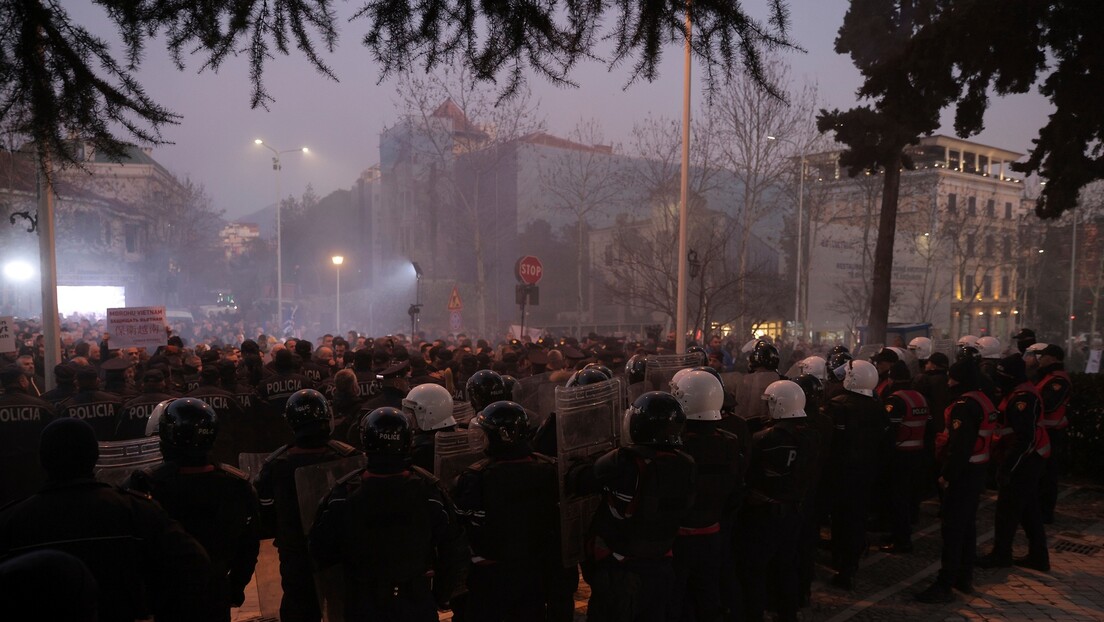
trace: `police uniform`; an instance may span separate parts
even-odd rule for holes
[[[673,572],[670,553],[679,529],[693,505],[696,473],[694,462],[687,454],[672,448],[632,445],[613,450],[597,460],[592,471],[595,485],[603,497],[591,524],[591,541],[583,571],[593,591],[588,606],[588,619],[595,622],[630,619],[644,621],[665,621],[673,582]]]
[[[697,469],[693,504],[682,522],[673,546],[674,589],[670,609],[675,619],[707,621],[722,619],[721,582],[717,579],[723,575],[723,559],[731,548],[732,530],[743,487],[742,447],[735,434],[718,430],[718,421],[689,420],[683,434],[683,451],[693,459]]]
[[[519,455],[501,458],[489,457],[473,464],[457,477],[453,493],[459,519],[466,529],[471,549],[471,567],[467,578],[468,594],[465,619],[482,622],[506,620],[542,620],[546,596],[543,587],[544,573],[549,564],[560,559],[555,547],[559,540],[556,527],[558,492],[557,473],[550,458],[527,452]]]
[[[49,403],[22,390],[17,385],[7,387],[0,399],[0,507],[34,493],[45,480],[45,474],[41,467],[38,454],[39,436],[44,427],[56,417]]]
[[[772,425],[754,435],[747,477],[748,491],[742,508],[736,546],[737,557],[740,561],[744,620],[761,620],[767,605],[767,593],[774,593],[778,620],[794,622],[800,595],[798,548],[802,516],[800,512],[801,503],[805,499],[818,457],[816,432],[805,418],[773,420]]]
[[[61,403],[57,409],[58,417],[70,417],[85,420],[90,424],[96,433],[97,439],[101,441],[113,441],[119,414],[122,409],[122,400],[115,394],[97,390],[78,390],[72,397]]]
[[[379,473],[368,469],[352,473],[340,480],[324,501],[310,533],[310,550],[320,569],[340,563],[344,572],[344,619],[350,622],[385,620],[417,622],[434,622],[438,619],[437,608],[448,603],[465,560],[464,538],[452,505],[430,472],[413,468],[393,473]]]
[[[144,392],[124,403],[119,411],[116,419],[114,440],[127,440],[145,437],[146,424],[155,407],[160,403],[173,398],[170,394],[158,391]]]
[[[274,543],[278,550],[283,597],[280,608],[280,617],[283,622],[318,621],[321,617],[307,545],[300,514],[294,471],[301,467],[337,460],[357,454],[355,448],[337,441],[329,441],[319,446],[298,446],[294,444],[282,447],[267,458],[256,480],[256,488],[260,505],[261,522],[263,535],[276,537]]]
[[[1068,468],[1069,454],[1068,420],[1066,410],[1072,391],[1072,384],[1069,376],[1060,362],[1039,369],[1039,380],[1036,386],[1041,396],[1044,411],[1043,422],[1049,437],[1051,448],[1051,458],[1045,462],[1045,466],[1040,482],[1041,510],[1044,523],[1049,524],[1053,522],[1058,493],[1058,479]]]
[[[211,461],[217,464],[222,463],[237,467],[240,453],[249,451],[254,448],[252,422],[247,419],[246,413],[234,395],[210,381],[189,392],[184,396],[198,399],[213,407],[218,418],[219,430],[215,445],[211,454]]]
[[[888,471],[889,475],[887,500],[888,518],[892,546],[882,549],[891,552],[910,552],[912,547],[911,533],[913,517],[918,510],[922,481],[925,465],[925,434],[930,425],[931,414],[926,399],[917,391],[909,389],[898,389],[888,394],[884,407],[889,424],[888,434],[892,447],[888,460]]]
[[[283,413],[288,399],[291,395],[301,390],[314,388],[314,383],[307,377],[298,373],[285,371],[263,378],[257,386],[257,392],[263,400],[267,403],[269,411],[275,413]]]
[[[174,519],[180,522],[184,529],[202,544],[211,561],[208,589],[211,596],[207,612],[194,619],[212,622],[229,622],[230,608],[240,606],[244,601],[244,591],[253,574],[259,551],[258,506],[256,495],[245,473],[225,464],[187,467],[174,463],[166,463],[150,471],[139,471],[132,475],[126,487],[149,495]]]

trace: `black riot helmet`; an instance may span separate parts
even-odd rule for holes
[[[802,374],[793,381],[801,388],[805,395],[806,399],[806,408],[817,408],[822,402],[824,394],[824,386],[820,379],[813,375],[809,374]]]
[[[645,381],[646,377],[646,359],[645,355],[638,354],[630,357],[626,363],[626,371],[627,379],[629,384],[634,384]]]
[[[626,412],[624,426],[631,444],[655,446],[682,446],[681,434],[686,422],[686,416],[679,401],[669,393],[658,391],[651,391],[643,394],[637,398]]]
[[[173,399],[165,408],[158,421],[158,433],[163,453],[170,459],[182,459],[191,458],[197,460],[203,460],[214,445],[218,430],[218,418],[214,409],[203,401],[193,398]]]
[[[513,399],[514,390],[517,384],[517,379],[513,376],[505,374],[500,374],[505,388],[505,398],[503,399],[509,400]]]
[[[604,372],[597,368],[587,367],[576,372],[570,377],[565,386],[567,388],[580,387],[605,382],[610,379]]]
[[[490,457],[518,457],[530,454],[529,436],[530,432],[528,415],[522,406],[512,401],[497,401],[487,406],[468,425],[480,429],[486,435],[487,443],[485,451]]]
[[[598,363],[588,363],[584,368],[584,370],[589,369],[595,369],[599,371],[605,375],[607,380],[612,379],[613,377],[613,373],[611,369],[605,365]]]
[[[703,347],[698,345],[687,347],[686,354],[698,354],[701,359],[700,365],[704,366],[708,364],[708,355],[706,351]]]
[[[755,371],[759,369],[764,369],[776,371],[780,363],[780,356],[776,347],[768,342],[760,340],[755,345],[753,350],[749,354],[749,371]]]
[[[506,399],[506,391],[505,384],[500,374],[490,370],[479,370],[469,377],[465,386],[469,400],[474,410],[478,413],[492,403]]]
[[[957,348],[955,362],[966,361],[980,362],[982,359],[979,348],[969,345],[962,345]]]
[[[830,357],[835,354],[842,353],[850,354],[848,347],[841,344],[832,347],[828,352],[828,356]]]
[[[331,409],[329,403],[321,393],[312,389],[303,389],[295,393],[288,398],[284,414],[286,419],[296,435],[316,433],[328,428],[331,418]]]
[[[844,347],[844,350],[830,354],[826,364],[828,372],[827,376],[830,381],[842,382],[842,376],[836,376],[834,371],[844,366],[853,359],[850,353]],[[838,349],[844,346],[837,346]]]
[[[361,439],[365,453],[371,456],[398,458],[404,460],[409,458],[409,452],[412,442],[413,434],[409,420],[400,410],[392,407],[381,407],[373,410],[361,421],[360,428]]]

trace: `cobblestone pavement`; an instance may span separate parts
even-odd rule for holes
[[[936,502],[924,502],[914,538],[914,553],[894,556],[876,552],[875,546],[861,564],[854,592],[845,592],[827,585],[834,571],[827,567],[828,551],[821,551],[811,606],[801,612],[802,620],[820,622],[903,620],[917,621],[1044,620],[1059,622],[1104,620],[1104,489],[1095,486],[1064,486],[1054,524],[1047,527],[1052,569],[1049,574],[1016,567],[974,571],[975,593],[967,596],[956,593],[956,601],[941,606],[917,603],[912,596],[929,585],[939,569],[940,541]],[[985,493],[978,514],[978,553],[986,553],[991,545],[995,493]],[[254,585],[249,586],[247,603],[233,615],[234,622],[262,621]],[[584,620],[589,588],[583,583],[576,595],[578,621]],[[1015,555],[1025,554],[1027,546],[1022,532],[1017,535]],[[275,562],[274,555],[263,562],[267,567]],[[442,614],[441,620],[451,620],[451,614]],[[878,534],[870,534],[871,541],[876,541]]]

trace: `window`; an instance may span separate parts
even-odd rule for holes
[[[966,241],[966,257],[972,257],[975,252],[975,244],[976,238],[975,234],[967,234]]]
[[[976,216],[976,197],[968,197],[967,214],[970,216]]]
[[[947,211],[950,213],[957,213],[957,195],[954,193],[949,193],[947,197]]]
[[[955,150],[948,150],[948,167],[952,170],[959,170],[961,165],[961,161],[960,152]]]
[[[125,224],[125,240],[126,252],[131,253],[137,252],[138,248],[139,226],[134,224]]]
[[[995,199],[989,199],[986,204],[986,216],[991,218],[995,217]]]
[[[994,236],[990,235],[987,235],[985,241],[985,257],[993,257],[995,254],[995,243]]]
[[[1012,260],[1012,239],[1010,235],[1005,235],[1003,242],[1003,258],[1006,260]]]
[[[992,276],[984,276],[982,283],[982,296],[985,298],[992,298],[993,294],[992,289]]]
[[[1012,220],[1013,216],[1013,207],[1012,202],[1005,202],[1005,219]]]
[[[1002,276],[1001,281],[1001,290],[1000,295],[1009,300],[1013,297],[1013,293],[1011,292],[1010,281],[1010,276]]]
[[[963,277],[962,290],[962,295],[964,299],[971,299],[975,296],[974,275],[966,275]]]

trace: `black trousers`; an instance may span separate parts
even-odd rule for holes
[[[835,479],[832,512],[832,549],[833,559],[839,572],[847,576],[853,576],[857,570],[860,558],[867,547],[866,536],[866,525],[872,481],[871,469],[846,469]]]
[[[781,512],[768,507],[758,508],[746,507],[741,515],[742,527],[736,538],[736,556],[740,569],[744,620],[761,620],[768,605],[768,596],[773,596],[773,604],[780,622],[796,620],[800,589],[798,566],[798,541],[802,523],[802,518],[796,507]]]
[[[722,619],[719,575],[721,575],[723,558],[727,551],[723,545],[727,538],[718,532],[713,534],[678,536],[673,547],[673,564],[674,580],[668,620],[690,622],[718,622]]]
[[[315,587],[312,565],[307,552],[284,548],[278,550],[280,563],[281,585],[283,592],[280,608],[280,622],[320,622],[322,615]]]
[[[543,581],[543,570],[538,563],[502,562],[484,565],[474,565],[470,568],[467,579],[468,594],[464,619],[476,622],[527,622],[538,621],[544,619],[545,595]]]
[[[948,588],[963,583],[971,583],[976,543],[976,517],[980,494],[984,487],[986,475],[986,464],[971,464],[963,472],[960,478],[950,482],[943,495],[941,532],[942,538],[941,568],[939,572],[937,581]]]
[[[587,622],[665,622],[674,576],[672,563],[669,558],[651,559],[626,559],[619,562],[612,557],[588,564],[584,575],[593,590],[588,605]]]
[[[912,523],[917,512],[920,500],[920,488],[925,466],[925,457],[921,451],[909,452],[896,451],[889,461],[891,480],[887,492],[887,514],[890,533],[894,544],[898,546],[906,546],[911,544]]]
[[[1042,520],[1047,523],[1053,522],[1058,493],[1058,482],[1060,477],[1067,469],[1069,458],[1069,442],[1067,429],[1058,430],[1048,427],[1047,431],[1050,439],[1051,449],[1051,456],[1046,461],[1039,488],[1040,494]]]
[[[344,611],[346,622],[436,622],[439,617],[428,579],[418,579],[399,586],[387,585],[358,585],[344,596],[346,600]]]
[[[1033,453],[1022,459],[1011,474],[1009,481],[1000,487],[995,514],[995,534],[992,552],[995,557],[1010,558],[1012,554],[1012,546],[1017,527],[1022,524],[1029,543],[1029,555],[1033,560],[1050,562],[1040,505],[1039,482],[1047,461],[1037,454]]]

